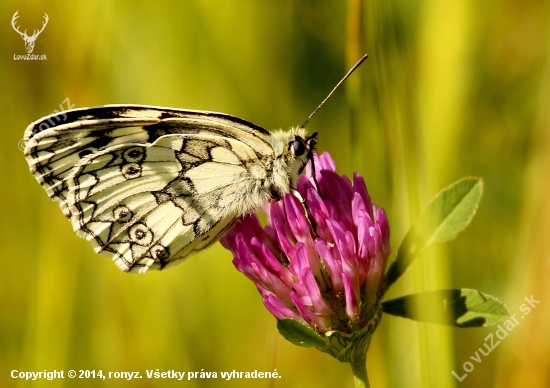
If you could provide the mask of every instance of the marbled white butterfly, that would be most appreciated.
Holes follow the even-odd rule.
[[[312,157],[316,143],[316,133],[306,137],[305,125],[336,89],[366,57],[365,55],[344,77],[301,127],[271,133],[261,127],[236,117],[220,113],[135,105],[112,105],[63,111],[64,120],[59,120],[58,115],[50,115],[30,124],[25,132],[25,156],[32,173],[51,198],[57,202],[79,236],[89,241],[96,252],[111,257],[121,270],[142,273],[150,269],[162,269],[180,262],[187,256],[211,245],[243,215],[255,211],[268,201],[277,200],[291,191],[305,165]]]

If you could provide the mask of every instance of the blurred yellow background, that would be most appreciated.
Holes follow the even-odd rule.
[[[391,1],[179,1],[152,2],[4,1],[0,7],[0,108],[2,123],[0,150],[0,387],[171,387],[353,387],[351,368],[318,351],[291,346],[276,332],[275,320],[264,308],[253,284],[233,268],[230,254],[218,244],[177,267],[158,273],[132,275],[119,272],[109,259],[95,254],[87,242],[75,236],[69,223],[31,175],[18,144],[28,123],[53,112],[67,99],[77,107],[119,103],[133,103],[218,111],[242,117],[270,130],[300,125],[360,55],[369,52],[370,58],[307,126],[310,132],[319,131],[319,150],[331,152],[341,173],[362,172],[374,201],[388,211],[394,251],[418,211],[442,188],[465,176],[484,177],[485,189],[480,208],[470,227],[453,242],[434,250],[413,265],[387,296],[394,297],[422,290],[456,287],[476,288],[503,299],[514,314],[531,294],[540,303],[480,364],[470,359],[496,328],[465,329],[443,328],[385,315],[368,352],[368,369],[372,387],[453,387],[459,384],[451,372],[464,375],[463,363],[470,361],[475,367],[459,385],[466,387],[550,387],[550,250],[548,240],[550,228],[550,2],[541,0]],[[26,371],[63,370],[144,371],[278,371],[281,380],[133,380],[40,380],[32,382],[9,378],[12,370]],[[46,54],[47,61],[16,61],[13,56],[25,53],[24,42],[9,24],[18,9],[20,30],[39,28],[45,11],[50,21],[37,40],[33,54]]]

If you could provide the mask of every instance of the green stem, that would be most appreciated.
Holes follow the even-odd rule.
[[[366,366],[366,354],[365,357],[355,363],[351,363],[352,370],[354,375],[355,388],[370,388]]]

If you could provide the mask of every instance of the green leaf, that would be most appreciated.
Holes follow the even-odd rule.
[[[444,189],[433,199],[421,213],[405,237],[398,250],[396,258],[386,273],[386,289],[394,283],[423,251],[432,245],[449,241],[455,238],[471,221],[477,209],[482,193],[483,184],[481,178],[465,178]]]
[[[324,338],[313,330],[297,321],[289,318],[285,318],[277,321],[277,328],[280,334],[288,341],[295,345],[303,347],[322,347],[326,345]]]
[[[382,303],[383,312],[393,315],[404,317],[422,322],[456,326],[461,328],[493,325],[498,323],[510,315],[504,303],[492,296],[473,289],[448,289],[414,294],[391,300]],[[416,312],[415,306],[430,306],[426,308],[422,308],[423,312],[422,316]]]

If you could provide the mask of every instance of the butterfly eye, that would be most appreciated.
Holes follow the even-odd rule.
[[[304,154],[306,150],[306,147],[304,141],[301,137],[297,136],[295,141],[291,142],[290,144],[290,148],[292,149],[295,156],[300,156]]]

